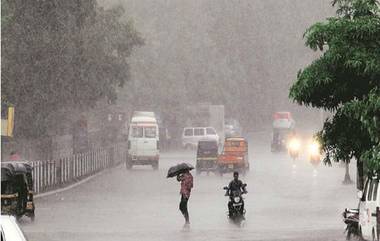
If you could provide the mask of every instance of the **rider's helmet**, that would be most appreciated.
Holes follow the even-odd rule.
[[[240,174],[236,171],[234,171],[233,174],[234,179],[238,179],[239,175]]]

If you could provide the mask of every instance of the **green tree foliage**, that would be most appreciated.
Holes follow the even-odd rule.
[[[34,138],[46,135],[63,123],[67,113],[85,110],[95,106],[96,102],[103,99],[107,99],[111,102],[116,100],[116,87],[121,86],[129,79],[129,66],[127,60],[135,46],[141,45],[143,41],[130,22],[123,21],[124,10],[121,6],[107,10],[98,7],[96,0],[76,0],[20,1],[2,0],[2,5],[7,7],[2,9],[2,42],[2,96],[14,105],[16,110],[16,135],[20,137]]]
[[[358,161],[359,176],[362,176],[363,161],[371,159],[378,154],[379,134],[378,130],[379,92],[376,88],[380,86],[380,18],[378,0],[337,0],[332,3],[338,7],[337,16],[329,18],[326,22],[316,23],[305,32],[306,45],[312,49],[322,51],[320,58],[298,73],[297,80],[290,89],[290,97],[299,104],[316,107],[335,112],[334,116],[330,119],[326,120],[322,131],[318,133],[319,138],[327,155],[325,161],[340,160],[348,162],[354,156]],[[372,163],[369,167],[375,167]]]

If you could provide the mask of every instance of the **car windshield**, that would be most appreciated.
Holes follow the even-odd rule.
[[[147,138],[155,138],[156,136],[156,127],[145,127],[144,129],[146,139]]]

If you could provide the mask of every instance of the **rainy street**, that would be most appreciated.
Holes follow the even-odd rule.
[[[196,176],[194,171],[194,186],[189,204],[191,226],[189,230],[183,230],[184,219],[178,210],[179,197],[179,183],[174,179],[166,179],[166,173],[170,166],[181,161],[186,161],[194,164],[196,154],[192,151],[161,153],[160,166],[159,171],[154,171],[149,167],[136,167],[128,172],[123,165],[105,171],[89,181],[72,189],[45,197],[36,199],[36,218],[33,224],[26,216],[21,221],[22,228],[31,241],[86,240],[245,240],[345,240],[344,227],[341,216],[344,207],[355,207],[355,185],[342,185],[345,169],[336,163],[331,167],[321,165],[316,170],[302,157],[294,166],[289,156],[285,153],[271,153],[269,145],[270,141],[270,132],[249,134],[249,156],[252,170],[242,180],[248,184],[248,193],[245,199],[247,212],[244,226],[239,228],[228,222],[226,214],[228,198],[224,196],[223,188],[231,179],[232,174],[226,174],[222,178],[213,174]],[[351,169],[351,177],[355,178],[354,169]]]

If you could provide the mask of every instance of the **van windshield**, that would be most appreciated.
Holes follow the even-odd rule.
[[[140,138],[143,137],[143,127],[134,126],[133,128],[132,126],[132,137],[136,138]]]
[[[148,138],[156,138],[156,127],[145,127],[144,129],[145,133],[145,137]]]

